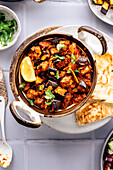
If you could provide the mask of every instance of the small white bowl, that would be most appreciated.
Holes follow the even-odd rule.
[[[2,47],[0,42],[0,51],[7,49],[15,44],[19,37],[21,30],[21,26],[20,21],[18,17],[14,11],[13,11],[9,8],[5,6],[1,5],[0,6],[0,13],[4,13],[5,15],[6,20],[10,20],[15,19],[17,23],[18,27],[16,32],[15,30],[13,37],[12,42],[7,42],[7,46],[4,46]]]
[[[101,161],[100,159],[101,163],[101,170],[104,170],[103,165],[104,161],[103,160],[104,152],[105,154],[105,149],[107,145],[109,140],[111,137],[112,135],[113,137],[113,129],[109,134],[105,140],[102,150],[101,155]]]

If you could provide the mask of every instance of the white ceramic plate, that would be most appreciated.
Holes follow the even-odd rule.
[[[89,132],[93,130],[97,129],[104,125],[112,119],[112,117],[108,117],[92,123],[82,126],[78,126],[77,121],[76,123],[75,113],[74,113],[67,116],[58,118],[47,118],[41,117],[42,122],[48,126],[56,130],[64,133],[73,134],[77,134]],[[65,26],[50,32],[65,33],[70,34],[77,38],[78,38],[77,31],[80,26]],[[92,48],[90,46],[89,49],[92,50],[92,53],[95,54],[96,45],[97,45],[96,41],[98,41],[97,38],[88,33],[84,33],[84,44],[87,44],[86,47],[88,44],[88,41],[90,45],[91,43],[89,41],[90,39],[93,43],[93,51]],[[101,32],[104,36],[107,42],[108,47],[108,51],[113,54],[113,46],[112,48],[113,40],[111,38],[102,32]],[[92,36],[92,40],[91,37],[91,35]]]
[[[109,9],[106,15],[105,15],[100,12],[101,8],[101,6],[100,5],[96,5],[92,3],[92,0],[88,0],[88,3],[91,10],[98,18],[107,23],[111,25],[113,25],[113,9]]]

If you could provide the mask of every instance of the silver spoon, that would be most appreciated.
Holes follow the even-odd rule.
[[[11,162],[12,158],[12,149],[7,143],[5,137],[4,125],[4,121],[5,107],[5,101],[4,97],[0,96],[0,121],[1,125],[2,137],[2,144],[0,146],[0,162],[1,166],[5,168],[9,166]]]

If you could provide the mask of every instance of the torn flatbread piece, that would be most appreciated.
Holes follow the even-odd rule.
[[[80,109],[76,112],[76,117],[78,124],[78,125],[82,125],[90,123],[101,119],[110,115],[113,115],[113,70],[113,55],[107,53],[103,55],[95,55],[96,62],[98,71],[97,79],[97,83],[94,91],[89,101]]]
[[[95,55],[96,62],[98,71],[97,79],[97,83],[94,91],[91,97],[91,99],[103,99],[107,101],[105,102],[112,103],[113,103],[113,70],[112,72],[113,68],[113,56],[111,54],[107,53],[103,55],[98,56],[100,55]]]
[[[76,112],[76,119],[79,126],[82,125],[88,124],[89,123],[94,122],[101,119],[106,117],[109,116],[113,116],[113,104],[111,104],[101,100],[92,100],[88,101],[83,107]]]

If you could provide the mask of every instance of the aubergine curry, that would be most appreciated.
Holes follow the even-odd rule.
[[[87,54],[74,42],[70,42],[72,41],[62,38],[56,38],[58,37],[54,38],[46,39],[38,43],[37,45],[33,46],[30,50],[24,57],[28,56],[30,59],[32,63],[35,72],[36,80],[33,82],[27,82],[23,80],[22,80],[20,85],[19,88],[21,88],[23,93],[25,94],[31,105],[33,105],[37,106],[41,109],[43,109],[50,112],[54,112],[59,110],[60,109],[65,109],[73,104],[76,105],[86,98],[88,92],[91,86],[91,75],[93,71],[89,60]]]

